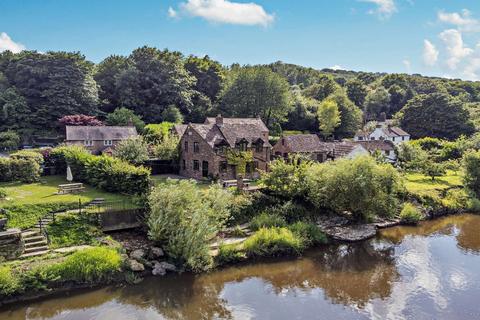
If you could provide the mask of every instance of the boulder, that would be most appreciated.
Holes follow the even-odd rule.
[[[365,240],[374,237],[377,233],[377,227],[373,224],[364,224],[360,225],[353,225],[338,227],[333,227],[326,230],[327,235],[336,240],[349,242],[353,242]]]
[[[130,258],[136,260],[140,260],[144,259],[145,255],[145,251],[141,249],[135,249],[137,250],[133,250],[130,254]]]
[[[129,259],[131,260],[128,260],[127,265],[128,269],[134,272],[141,272],[145,270],[145,269],[144,265],[133,259]]]
[[[164,251],[159,247],[151,247],[150,250],[150,256],[152,259],[156,259],[164,256]]]
[[[177,269],[174,265],[166,262],[165,261],[161,262],[155,261],[152,271],[152,274],[156,276],[159,275],[165,275],[167,271],[176,271]]]

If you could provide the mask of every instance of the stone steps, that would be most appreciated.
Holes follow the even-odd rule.
[[[45,239],[44,236],[40,235],[36,235],[38,236],[30,236],[28,237],[22,236],[25,243],[26,244],[35,242],[40,241]]]
[[[46,245],[44,245],[42,246],[26,247],[24,251],[24,254],[26,254],[41,251],[48,251],[48,246]]]
[[[41,247],[48,246],[47,240],[45,240],[42,236],[41,240],[34,242],[27,242],[25,243],[25,247],[26,249],[29,248]]]
[[[37,251],[29,253],[24,253],[18,258],[23,259],[36,256],[40,256],[45,254],[49,252],[49,250],[44,250],[42,251]]]
[[[39,231],[41,230],[32,229],[22,232],[22,236],[25,246],[24,253],[19,258],[25,258],[42,255],[49,252],[48,246],[48,242],[44,235]]]

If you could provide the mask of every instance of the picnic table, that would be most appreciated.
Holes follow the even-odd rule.
[[[222,183],[223,188],[236,187],[237,187],[237,180],[224,180]],[[249,187],[251,180],[249,179],[243,179],[244,185],[244,187]]]
[[[71,183],[69,184],[61,184],[58,186],[58,190],[57,194],[63,194],[74,193],[84,191],[85,187],[84,187],[83,183]]]

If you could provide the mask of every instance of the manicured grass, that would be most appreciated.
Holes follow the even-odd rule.
[[[447,171],[446,175],[440,177],[436,177],[434,181],[429,177],[420,173],[407,173],[405,176],[406,179],[405,184],[406,187],[409,192],[417,194],[423,194],[431,192],[439,191],[450,188],[462,186],[462,177],[460,173],[456,173],[452,171]]]
[[[0,201],[0,207],[7,205],[32,204],[37,204],[57,202],[78,202],[79,198],[83,203],[88,202],[96,198],[103,198],[107,201],[117,201],[126,199],[130,199],[130,197],[124,195],[105,192],[86,185],[84,185],[86,189],[82,192],[74,194],[57,195],[58,185],[68,183],[63,176],[49,176],[47,177],[42,177],[40,182],[36,183],[28,184],[17,182],[0,183],[0,187],[6,191],[7,195],[7,200]]]

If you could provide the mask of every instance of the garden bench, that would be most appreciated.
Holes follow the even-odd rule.
[[[224,188],[237,187],[237,180],[226,180],[222,182],[223,189]],[[244,179],[244,187],[249,187],[250,183],[251,180],[247,179]]]
[[[58,186],[58,194],[65,194],[79,192],[83,191],[85,188],[83,185],[83,183],[73,183],[69,184],[62,184]]]

